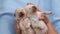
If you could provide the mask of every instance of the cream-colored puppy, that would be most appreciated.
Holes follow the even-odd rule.
[[[27,15],[27,10],[26,12],[25,8],[18,8],[17,10],[16,8],[15,16],[18,21],[19,19],[19,21],[18,25],[16,21],[15,25],[15,29],[17,33],[16,34],[18,33],[19,34],[18,32],[20,29],[21,31],[20,30],[21,33],[22,34],[34,34],[34,32],[32,28],[30,26],[31,24],[29,19]]]
[[[27,13],[29,18],[31,22],[32,28],[34,29],[35,33],[36,34],[47,34],[48,29],[44,21],[38,19],[43,15],[50,14],[52,12],[41,12],[41,10],[37,8],[34,4],[30,3],[28,3],[26,9],[25,10],[29,13]]]

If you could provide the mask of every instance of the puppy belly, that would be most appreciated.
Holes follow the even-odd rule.
[[[44,34],[47,33],[42,30],[38,29],[34,29],[36,33],[37,34]]]
[[[48,28],[46,24],[45,25],[44,21],[39,21],[42,23],[39,23],[43,25],[40,27],[44,27],[42,31],[43,34],[47,34]]]
[[[34,33],[33,29],[29,28],[27,31],[27,34],[34,34]]]
[[[33,27],[35,32],[37,33],[35,34],[45,34],[48,30],[48,29],[44,22],[42,21],[36,22],[32,21],[32,27]]]
[[[33,30],[29,28],[29,29],[24,30],[26,31],[22,31],[22,34],[34,34]]]
[[[20,27],[22,31],[22,34],[34,34],[34,33],[31,27],[30,28],[30,23],[29,19],[25,19],[25,20],[20,22]]]
[[[34,29],[36,33],[37,34],[43,34],[43,32],[39,29]]]

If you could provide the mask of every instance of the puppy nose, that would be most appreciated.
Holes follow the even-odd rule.
[[[23,17],[24,15],[23,11],[22,13],[21,11],[19,14],[19,17]]]

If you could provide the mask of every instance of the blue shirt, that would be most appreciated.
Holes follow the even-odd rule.
[[[50,21],[54,27],[55,29],[58,33],[59,34],[60,34],[60,1],[59,3],[60,0],[0,0],[0,34],[15,34],[14,25],[14,20],[15,18],[13,14],[14,14],[16,8],[21,7],[27,6],[26,5],[26,3],[30,2],[34,4],[44,12],[44,11],[51,10],[53,14],[47,16]]]

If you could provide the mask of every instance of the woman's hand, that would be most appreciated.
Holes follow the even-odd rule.
[[[48,34],[57,34],[57,33],[50,22],[46,16],[44,15],[43,15],[39,18],[41,19],[45,22],[48,28]]]
[[[15,19],[14,25],[16,33],[17,34],[21,34],[21,31],[19,25],[19,19]]]

